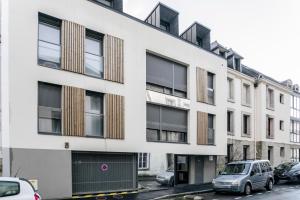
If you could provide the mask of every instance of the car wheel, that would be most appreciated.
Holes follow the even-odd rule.
[[[273,181],[271,180],[270,179],[267,183],[266,189],[269,191],[271,191],[273,188]]]
[[[246,195],[250,195],[252,191],[252,188],[250,184],[248,182],[245,186],[244,191],[245,196]]]

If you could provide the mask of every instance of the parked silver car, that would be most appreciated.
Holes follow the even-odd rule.
[[[213,187],[216,192],[221,192],[223,191],[245,193],[247,196],[254,190],[266,188],[268,190],[272,190],[274,181],[273,170],[271,166],[269,161],[265,160],[253,160],[251,161],[238,161],[227,164],[223,172],[220,172],[220,174],[217,178],[213,180]]]
[[[162,185],[174,186],[174,169],[171,169],[171,168],[161,173],[156,176],[156,182],[160,183]]]

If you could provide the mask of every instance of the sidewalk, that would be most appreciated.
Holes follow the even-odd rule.
[[[188,194],[196,192],[196,193],[199,192],[199,193],[204,192],[211,192],[212,190],[212,185],[210,182],[209,184],[193,185],[176,186],[173,188],[171,188],[163,190],[156,191],[144,192],[139,193],[135,199],[136,200],[143,200],[158,199],[162,197],[166,197],[168,196],[172,197],[182,193]]]

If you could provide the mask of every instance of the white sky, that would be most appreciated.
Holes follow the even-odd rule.
[[[276,79],[282,81],[291,78],[294,83],[300,84],[300,66],[299,62],[300,52],[300,0],[160,0],[163,3],[179,12],[179,34],[194,22],[197,21],[211,29],[211,41],[217,41],[224,46],[232,48],[245,58],[242,63]],[[158,2],[159,0],[124,0],[124,12],[128,13],[140,19],[144,20]]]

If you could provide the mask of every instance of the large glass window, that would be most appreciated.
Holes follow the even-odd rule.
[[[38,86],[38,129],[39,133],[61,134],[61,86],[51,84],[43,83],[39,83]]]
[[[296,148],[291,148],[291,161],[294,162],[299,162],[300,160],[300,152],[299,154],[300,149]]]
[[[60,20],[40,14],[39,17],[39,24],[38,47],[38,63],[41,65],[49,67],[58,68],[60,67],[61,53],[61,24]]]
[[[154,55],[147,53],[146,58],[146,73],[147,89],[166,94],[185,98],[187,94],[187,67],[169,60],[164,59]]]
[[[99,93],[86,91],[85,106],[85,132],[87,136],[103,137],[103,95]]]
[[[103,38],[101,34],[96,33],[92,31],[87,31],[86,35],[85,44],[85,73],[89,75],[101,78],[103,78]]]
[[[160,106],[152,104],[147,104],[147,141],[158,141],[162,142],[181,143],[187,143],[187,111],[168,107]]]
[[[292,94],[291,99],[291,117],[295,118],[300,119],[300,96],[293,96]]]
[[[246,114],[242,114],[242,126],[243,134],[246,135],[250,135],[250,130],[251,132],[250,125],[250,115]]]
[[[211,114],[208,114],[208,145],[214,145],[215,141],[215,136],[214,138],[215,133],[214,122],[215,115]]]
[[[300,121],[295,120],[291,120],[290,123],[290,141],[296,143],[300,143]]]

